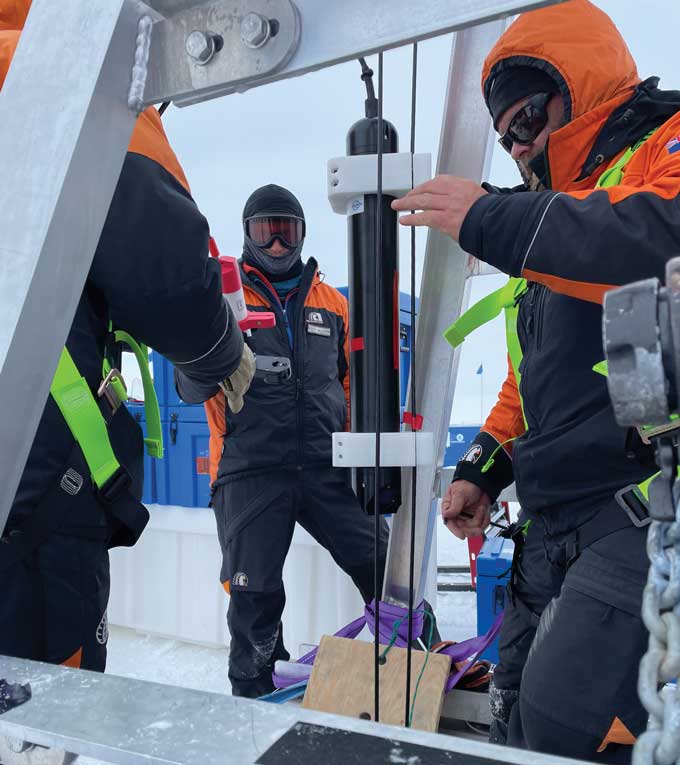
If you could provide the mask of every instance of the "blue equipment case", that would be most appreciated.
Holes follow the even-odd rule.
[[[504,610],[507,596],[506,587],[510,579],[510,572],[514,550],[514,543],[509,539],[498,537],[486,540],[477,559],[477,631],[479,636],[485,634],[500,612]],[[480,657],[494,663],[498,663],[498,638],[497,638]]]
[[[209,430],[204,405],[184,405],[175,407],[169,407],[161,409],[162,417],[165,457],[158,467],[163,479],[159,483],[159,502],[163,504],[202,508],[209,506],[210,496],[209,455]]]

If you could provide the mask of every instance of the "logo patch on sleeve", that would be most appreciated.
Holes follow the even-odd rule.
[[[478,461],[482,454],[482,446],[478,444],[473,444],[463,457],[461,461],[469,462],[474,464]]]
[[[680,136],[676,136],[669,141],[666,145],[666,149],[669,154],[673,154],[680,151]]]

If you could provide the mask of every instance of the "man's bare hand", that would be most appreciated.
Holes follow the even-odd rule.
[[[475,201],[488,193],[476,183],[464,178],[441,175],[416,187],[403,197],[392,202],[392,209],[399,211],[419,210],[423,211],[401,216],[399,221],[402,226],[426,226],[436,229],[458,241],[463,221]]]
[[[460,540],[470,537],[481,536],[490,521],[491,498],[480,488],[467,480],[458,480],[450,484],[442,501],[442,515],[445,525]]]

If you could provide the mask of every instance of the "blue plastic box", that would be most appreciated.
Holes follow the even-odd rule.
[[[498,537],[490,539],[485,542],[477,559],[477,628],[479,636],[485,634],[495,620],[499,613],[504,610],[507,596],[506,587],[510,579],[511,568],[514,549],[514,544],[511,540]],[[498,663],[498,637],[480,657],[494,663]]]
[[[209,430],[203,405],[185,405],[176,407],[168,407],[161,410],[162,416],[165,456],[161,466],[158,494],[158,502],[164,504],[203,508],[209,506],[210,496],[209,453]]]
[[[149,504],[157,502],[157,474],[159,473],[158,466],[159,460],[149,457],[145,448],[144,459],[144,482],[142,500],[143,504]],[[126,402],[126,406],[131,414],[141,427],[146,438],[146,430],[145,411],[143,403],[130,402]]]

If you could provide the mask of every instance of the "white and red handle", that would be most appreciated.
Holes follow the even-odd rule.
[[[217,258],[221,266],[222,282],[222,291],[241,330],[245,332],[255,329],[273,328],[277,321],[273,312],[248,311],[245,299],[237,258],[221,255],[214,239],[211,237],[209,243],[210,252],[211,256]]]

